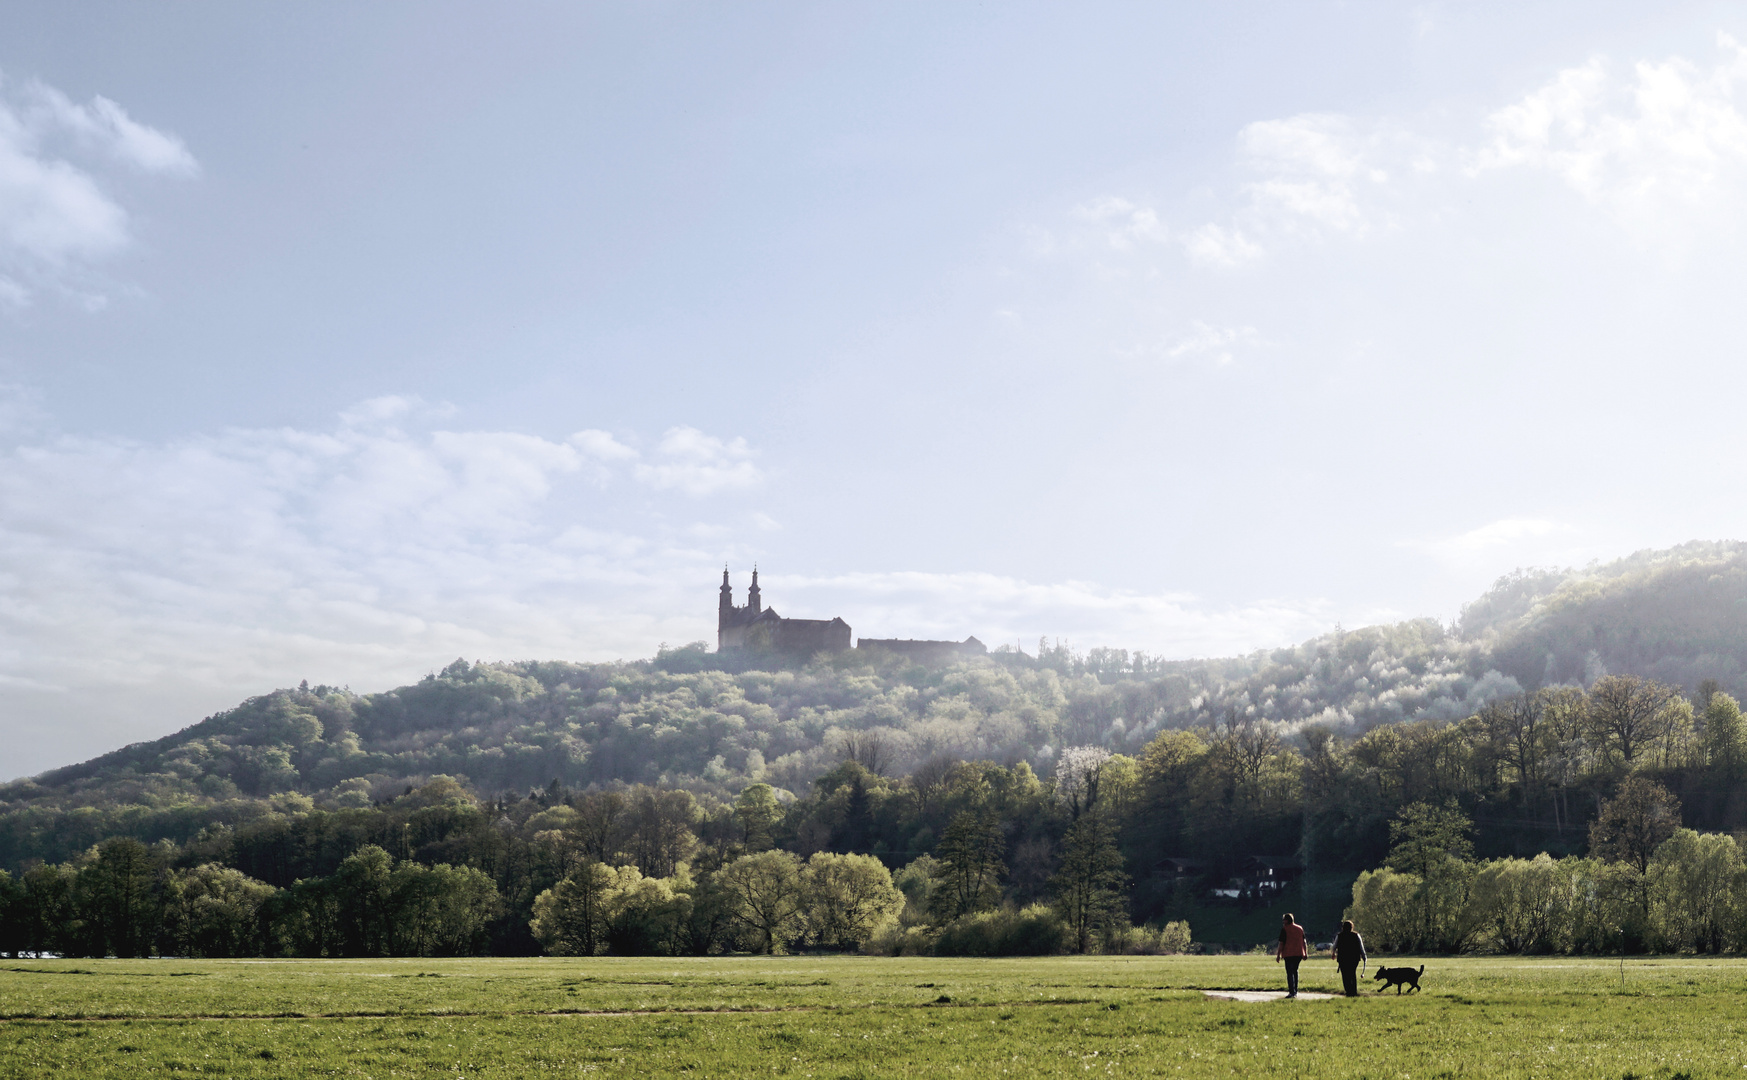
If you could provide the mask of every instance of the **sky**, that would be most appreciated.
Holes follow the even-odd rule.
[[[1738,432],[1747,334],[1747,5],[1735,3],[723,4],[10,4],[0,67],[0,778],[27,775],[176,730],[252,695],[304,681],[387,690],[456,659],[616,660],[712,636],[721,567],[743,588],[756,562],[766,603],[789,617],[844,617],[860,635],[1123,647],[1175,658],[1236,654],[1381,620],[1454,616],[1498,576],[1524,565],[1577,565],[1689,540],[1747,538],[1747,443]]]

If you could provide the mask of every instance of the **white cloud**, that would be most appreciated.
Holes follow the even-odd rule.
[[[1557,566],[1580,565],[1617,552],[1618,545],[1631,543],[1608,535],[1609,531],[1544,517],[1506,517],[1452,535],[1404,541],[1398,546],[1425,554],[1444,567],[1473,575],[1473,585],[1480,589],[1504,568],[1515,566]]]
[[[342,427],[374,427],[390,425],[395,422],[415,416],[430,419],[452,415],[457,410],[450,404],[431,405],[416,395],[384,395],[359,402],[341,411],[339,415]]]
[[[585,462],[585,469],[596,483],[604,485],[613,478],[615,466],[636,461],[640,455],[635,449],[620,442],[610,433],[594,429],[588,429],[571,434],[567,443],[579,451]]]
[[[1629,77],[1615,78],[1603,57],[1560,72],[1544,86],[1490,115],[1486,124],[1491,140],[1472,154],[1470,175],[1514,168],[1537,169],[1553,174],[1592,203],[1609,209],[1628,225],[1653,230],[1694,214],[1708,224],[1720,213],[1733,219],[1747,171],[1747,118],[1737,106],[1737,92],[1747,74],[1747,50],[1727,35],[1719,35],[1723,58],[1708,70],[1682,57],[1634,64]]]
[[[1102,230],[1109,247],[1118,250],[1127,250],[1139,242],[1159,243],[1168,240],[1170,234],[1160,220],[1157,211],[1150,207],[1140,206],[1120,197],[1104,196],[1073,209],[1072,217],[1092,224]]]
[[[1747,113],[1740,102],[1747,82],[1747,48],[1728,35],[1718,35],[1720,57],[1708,67],[1679,56],[1617,70],[1602,56],[1559,71],[1548,82],[1512,103],[1458,123],[1426,117],[1309,113],[1248,123],[1237,133],[1232,165],[1238,175],[1223,193],[1224,209],[1198,225],[1173,225],[1164,212],[1114,193],[1074,207],[1068,216],[1100,242],[1101,260],[1111,251],[1141,253],[1143,241],[1176,243],[1193,267],[1225,271],[1256,262],[1286,244],[1356,241],[1468,212],[1476,181],[1520,172],[1551,175],[1642,238],[1663,244],[1713,234],[1717,227],[1738,224],[1747,194]]]
[[[648,655],[659,641],[681,642],[709,636],[722,555],[751,561],[740,537],[768,536],[774,520],[739,507],[723,520],[670,524],[675,514],[638,515],[584,484],[590,462],[606,457],[621,471],[643,464],[629,446],[593,431],[560,442],[519,432],[428,430],[356,423],[357,417],[417,418],[416,399],[381,398],[346,411],[350,420],[325,429],[237,429],[161,442],[67,436],[18,442],[0,453],[0,700],[17,736],[0,754],[0,777],[35,771],[175,729],[251,694],[306,678],[373,689],[397,685],[455,657],[602,659]],[[767,572],[767,596],[790,615],[842,615],[868,636],[978,636],[991,645],[1043,635],[1183,655],[1219,654],[1299,640],[1335,621],[1322,603],[1267,602],[1215,610],[1187,595],[1139,595],[1080,582],[1038,583],[990,574],[864,573],[812,578]],[[751,449],[683,426],[664,435],[651,458],[681,472],[668,477],[677,498],[719,483],[741,484]]]
[[[200,170],[197,162],[178,136],[135,122],[121,106],[105,97],[95,96],[89,105],[77,105],[59,90],[34,82],[26,91],[30,111],[42,129],[62,129],[74,135],[86,145],[145,172],[185,177],[197,176]]]
[[[1212,354],[1219,363],[1231,363],[1234,358],[1232,349],[1239,344],[1254,344],[1260,336],[1254,327],[1217,327],[1198,321],[1193,324],[1191,333],[1180,338],[1165,349],[1165,356],[1175,358]]]
[[[639,456],[636,450],[620,442],[610,433],[594,429],[587,429],[573,434],[568,441],[590,458],[606,463],[635,460]]]
[[[1263,257],[1269,242],[1283,239],[1324,240],[1339,236],[1360,237],[1394,222],[1386,206],[1394,170],[1425,175],[1436,170],[1436,155],[1424,140],[1412,138],[1387,123],[1364,123],[1344,115],[1319,113],[1249,123],[1237,134],[1238,164],[1252,178],[1237,187],[1238,202],[1226,224],[1211,221],[1182,235],[1182,245],[1191,263],[1205,268],[1231,268]]]
[[[1204,358],[1220,365],[1233,364],[1238,348],[1259,344],[1262,339],[1257,329],[1251,326],[1217,326],[1198,320],[1190,322],[1188,331],[1167,337],[1163,341],[1117,350],[1119,355],[1131,360],[1151,360],[1182,361]]]
[[[633,469],[636,478],[658,489],[677,489],[692,495],[708,495],[724,490],[752,487],[762,481],[762,473],[751,460],[753,453],[743,438],[723,440],[686,426],[669,429],[656,447],[654,459],[640,463]]]
[[[1538,538],[1568,530],[1568,526],[1543,518],[1508,518],[1498,520],[1465,532],[1433,542],[1427,546],[1434,550],[1451,555],[1465,556],[1489,552],[1518,543],[1526,539]]]
[[[1270,240],[1319,240],[1339,236],[1360,237],[1394,222],[1385,205],[1394,172],[1421,175],[1437,172],[1438,148],[1392,124],[1361,121],[1338,114],[1310,113],[1247,124],[1238,134],[1236,164],[1247,179],[1235,188],[1233,204],[1225,221],[1209,221],[1192,228],[1172,229],[1157,209],[1111,193],[1073,208],[1069,216],[1102,241],[1100,247],[1118,252],[1133,252],[1144,245],[1176,241],[1193,266],[1228,270],[1263,258]],[[1034,243],[1037,254],[1053,254],[1055,245]]]
[[[1264,255],[1263,248],[1236,228],[1229,229],[1214,223],[1208,223],[1192,231],[1183,238],[1184,250],[1193,264],[1204,267],[1232,268],[1254,260]]]
[[[88,105],[77,105],[55,89],[34,83],[12,94],[0,83],[0,267],[8,272],[0,277],[0,301],[21,308],[31,300],[31,283],[58,285],[75,267],[111,256],[129,243],[128,217],[121,205],[105,192],[92,172],[50,149],[49,143],[64,139],[74,147],[147,172],[186,177],[198,174],[198,165],[178,137],[135,122],[115,103],[99,96]],[[85,307],[101,306],[102,298],[72,290]]]
[[[683,529],[617,504],[587,482],[596,466],[633,474],[643,460],[635,450],[596,430],[558,441],[520,432],[429,430],[433,409],[413,397],[382,397],[353,407],[330,429],[237,429],[154,444],[111,438],[16,439],[0,456],[0,705],[20,724],[43,729],[0,755],[0,776],[37,769],[175,728],[244,696],[303,678],[391,686],[456,656],[588,658],[647,655],[655,642],[702,637],[711,604],[685,592],[689,581],[708,592],[724,549],[738,550],[733,528],[699,548]],[[664,436],[653,455],[661,484],[682,496],[743,482],[752,452],[744,443],[678,427]],[[29,394],[8,391],[0,397],[0,423],[13,411],[26,430],[39,419]]]
[[[0,250],[9,255],[21,255],[55,268],[74,258],[100,258],[124,246],[127,239],[125,211],[100,191],[94,179],[68,163],[39,156],[33,133],[24,126],[17,115],[0,102]]]
[[[1483,143],[1463,151],[1463,135],[1434,132],[1425,119],[1310,113],[1247,124],[1237,135],[1236,166],[1250,177],[1235,186],[1229,219],[1177,233],[1192,264],[1224,269],[1254,260],[1283,240],[1324,241],[1342,237],[1358,239],[1436,216],[1469,197],[1451,185],[1517,169],[1549,173],[1644,236],[1659,239],[1674,224],[1706,229],[1737,219],[1747,184],[1747,117],[1738,104],[1747,76],[1747,49],[1728,35],[1719,35],[1720,58],[1708,68],[1682,57],[1638,63],[1619,76],[1601,56],[1559,72],[1548,83],[1482,119]],[[1464,161],[1464,169],[1446,169],[1444,165]]]
[[[1361,136],[1350,118],[1331,114],[1307,114],[1284,119],[1258,122],[1245,126],[1238,139],[1243,160],[1260,178],[1243,187],[1252,202],[1246,215],[1264,226],[1307,235],[1364,231],[1370,224],[1361,204],[1363,186],[1388,183],[1388,172],[1366,162],[1377,136]]]

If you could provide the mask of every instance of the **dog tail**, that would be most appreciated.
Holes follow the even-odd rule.
[[[1423,974],[1425,968],[1423,964],[1419,968],[1418,974]]]

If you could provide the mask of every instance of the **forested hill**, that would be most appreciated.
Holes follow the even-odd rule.
[[[323,686],[274,691],[170,736],[0,788],[0,867],[63,859],[114,833],[186,842],[207,826],[318,808],[369,807],[445,775],[492,799],[546,789],[642,782],[726,798],[757,780],[805,797],[812,781],[848,755],[892,776],[944,759],[1027,762],[1044,777],[1061,747],[1096,744],[1133,756],[1166,729],[1226,730],[1247,723],[1301,749],[1310,724],[1347,740],[1396,721],[1462,721],[1492,701],[1553,684],[1587,685],[1607,673],[1646,675],[1692,695],[1704,682],[1739,695],[1747,686],[1747,543],[1694,543],[1574,571],[1525,571],[1506,577],[1447,627],[1429,619],[1327,634],[1298,646],[1222,660],[1163,661],[1114,649],[1010,651],[940,669],[852,653],[776,670],[721,670],[699,644],[638,662],[453,664],[440,673],[392,691],[361,695]]]

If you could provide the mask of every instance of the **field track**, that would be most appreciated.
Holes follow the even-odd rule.
[[[0,969],[0,1077],[216,1076],[507,1077],[599,1074],[699,1076],[1086,1076],[1090,1075],[1375,1077],[1562,1076],[1659,1077],[1740,1076],[1747,1063],[1747,962],[1693,958],[1630,959],[1618,960],[1426,959],[1425,992],[1408,996],[1368,993],[1361,1000],[1241,1002],[1206,998],[1202,990],[1278,990],[1281,970],[1265,957],[1089,957],[974,961],[801,956],[700,959],[244,961],[7,961]],[[1314,961],[1305,968],[1305,991],[1337,991],[1332,964]]]

